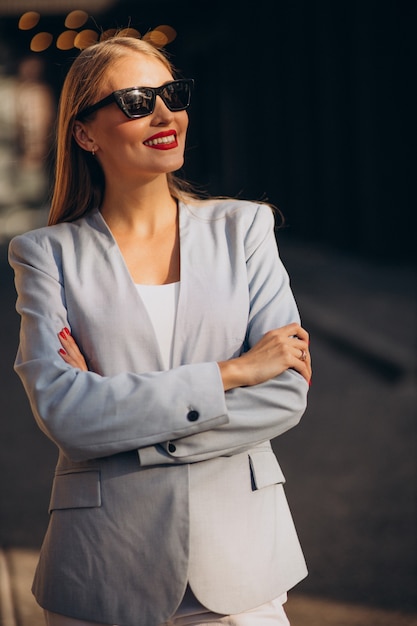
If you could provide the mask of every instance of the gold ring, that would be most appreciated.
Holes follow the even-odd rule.
[[[307,356],[307,354],[305,350],[301,350],[300,348],[301,352],[301,356],[299,357],[301,361],[305,361]]]

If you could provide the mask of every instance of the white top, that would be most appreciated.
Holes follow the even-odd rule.
[[[165,369],[172,367],[172,350],[174,334],[174,328],[176,316],[179,292],[180,282],[176,282],[162,285],[136,285],[154,328]]]

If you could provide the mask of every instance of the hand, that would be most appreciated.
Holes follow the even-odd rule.
[[[312,371],[311,366],[311,359],[309,351],[309,335],[299,324],[293,323],[283,327],[269,331],[250,350],[239,357],[219,364],[225,390],[241,386],[252,386],[267,381],[288,369],[293,369],[297,371],[310,383]]]
[[[86,362],[75,341],[70,333],[69,329],[65,327],[57,334],[62,347],[59,351],[60,355],[65,362],[75,368],[81,369],[83,371],[89,371]]]

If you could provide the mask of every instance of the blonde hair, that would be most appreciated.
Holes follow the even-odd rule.
[[[105,183],[103,172],[97,160],[90,154],[79,147],[73,136],[74,123],[79,112],[96,101],[110,64],[132,53],[136,52],[160,60],[173,76],[176,72],[164,52],[147,42],[130,37],[117,37],[95,44],[81,52],[72,65],[65,79],[60,98],[57,121],[57,137],[54,187],[48,221],[48,225],[75,220],[101,204]],[[168,182],[171,195],[178,200],[185,197],[188,185],[173,174],[168,173]]]

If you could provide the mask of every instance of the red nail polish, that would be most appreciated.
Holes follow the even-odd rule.
[[[67,354],[65,350],[61,348],[60,350],[59,348],[59,354],[64,355],[66,355]]]
[[[310,387],[312,384],[312,379],[310,379],[308,383]]]
[[[61,338],[66,340],[67,339],[67,335],[66,334],[63,330],[59,332],[59,335]]]
[[[63,329],[66,334],[69,335],[71,334],[69,329],[66,327]]]

